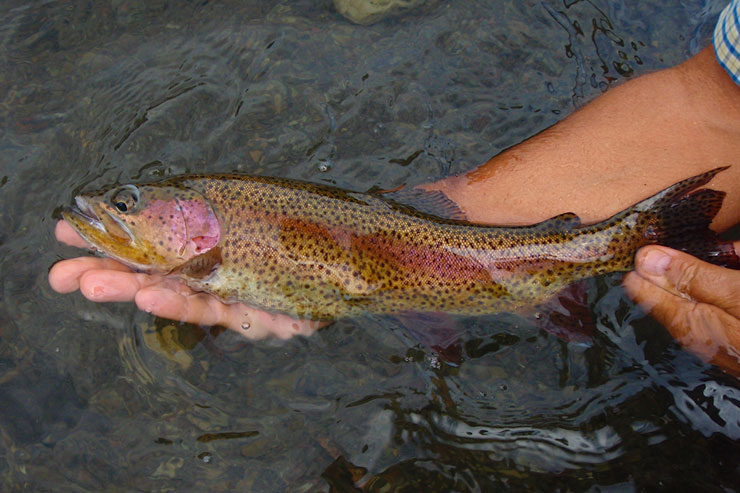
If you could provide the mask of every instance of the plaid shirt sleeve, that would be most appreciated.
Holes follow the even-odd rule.
[[[740,85],[740,0],[734,0],[721,12],[714,32],[713,43],[716,56],[719,63],[729,74],[736,83]]]

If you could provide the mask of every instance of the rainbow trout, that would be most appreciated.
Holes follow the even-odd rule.
[[[361,313],[400,314],[412,312],[445,312],[455,314],[489,314],[539,304],[574,281],[601,274],[632,270],[635,251],[647,244],[660,244],[678,248],[715,263],[739,268],[740,261],[731,245],[722,241],[707,227],[721,207],[725,192],[699,188],[725,168],[718,168],[680,182],[598,224],[582,225],[577,216],[569,212],[535,225],[516,227],[485,226],[427,214],[380,196],[284,179],[238,175],[188,175],[148,184],[126,185],[76,197],[77,209],[66,209],[62,216],[93,248],[139,271],[177,276],[196,290],[211,293],[228,303],[237,302],[302,318],[329,320]]]

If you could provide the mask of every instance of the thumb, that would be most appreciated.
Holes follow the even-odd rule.
[[[740,318],[740,272],[710,264],[685,253],[659,246],[649,246],[640,250],[635,258],[636,270],[639,275],[654,284],[675,295],[701,303],[711,304],[723,310],[736,317]]]

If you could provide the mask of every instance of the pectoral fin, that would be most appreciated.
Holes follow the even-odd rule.
[[[195,279],[203,279],[209,275],[221,264],[222,260],[221,251],[220,247],[215,247],[200,255],[194,257],[174,270],[172,273]]]

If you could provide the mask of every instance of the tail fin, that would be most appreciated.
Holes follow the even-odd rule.
[[[638,224],[642,227],[644,237],[651,243],[663,245],[686,252],[705,261],[734,269],[740,269],[740,260],[731,242],[723,241],[716,233],[709,229],[710,224],[720,209],[726,192],[707,189],[695,190],[701,186],[706,184],[716,175],[729,167],[720,167],[682,181],[635,205],[633,210],[639,214]]]

